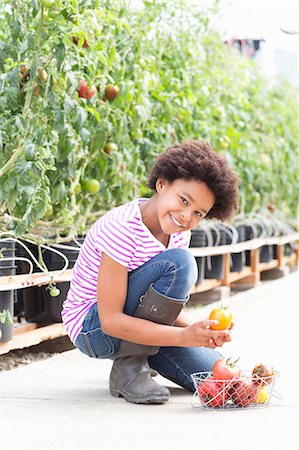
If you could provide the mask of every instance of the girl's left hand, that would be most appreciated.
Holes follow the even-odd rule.
[[[215,338],[210,339],[210,344],[214,346],[214,348],[217,347],[222,347],[225,342],[229,342],[233,339],[232,338],[230,333],[229,335],[221,337]],[[229,327],[228,331],[232,331],[232,330],[234,327],[234,322],[232,322],[230,327]]]

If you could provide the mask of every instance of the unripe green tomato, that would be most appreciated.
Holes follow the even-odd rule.
[[[98,180],[94,179],[91,179],[86,182],[85,187],[86,191],[93,194],[97,193],[100,189],[100,184]]]
[[[54,287],[50,289],[49,293],[51,297],[58,297],[60,294],[60,289],[56,288],[58,287]]]
[[[53,212],[53,206],[50,204],[49,204],[46,211],[45,216],[44,216],[46,219],[52,216]]]
[[[104,152],[108,154],[110,154],[114,151],[117,151],[118,150],[118,146],[114,143],[107,143],[104,148]]]
[[[81,193],[81,186],[79,182],[75,187],[74,189],[74,193],[77,195]]]
[[[139,129],[135,129],[134,131],[133,129],[132,135],[132,139],[137,140],[141,139],[143,135],[142,131]]]
[[[41,0],[42,7],[43,5],[46,8],[51,8],[55,5],[56,1],[54,0]]]
[[[48,75],[45,69],[41,68],[39,69],[38,70],[38,76],[39,80],[44,82],[47,81]]]

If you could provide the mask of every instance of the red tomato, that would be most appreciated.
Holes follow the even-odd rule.
[[[248,379],[242,379],[232,386],[229,391],[230,396],[235,406],[245,407],[255,403],[258,395],[258,385]]]
[[[115,99],[118,95],[119,94],[119,90],[118,86],[111,85],[107,85],[105,89],[104,100],[108,100],[111,101],[115,100]]]
[[[85,81],[81,81],[79,82],[80,86],[78,90],[78,93],[81,98],[89,99],[94,96],[96,92],[96,88],[94,87],[90,88],[92,89],[90,91],[89,88],[86,82]]]
[[[236,366],[236,362],[237,362],[239,358],[233,362],[230,358],[226,359],[222,358],[215,362],[212,369],[212,373],[215,380],[231,380],[235,378],[239,378],[241,373],[240,369]]]
[[[216,308],[211,311],[209,318],[211,320],[218,320],[219,323],[216,325],[212,325],[210,328],[213,330],[224,330],[229,329],[232,323],[232,315],[230,311],[225,307],[219,307],[221,308]]]
[[[202,381],[198,387],[198,393],[203,404],[213,407],[220,407],[224,405],[229,397],[228,390],[228,386],[226,386],[216,382],[213,377],[210,377],[203,381]]]
[[[273,376],[275,373],[272,368],[264,364],[260,363],[261,364],[256,365],[252,371],[252,377],[254,381],[260,384],[267,383],[267,384],[271,384],[273,379]]]

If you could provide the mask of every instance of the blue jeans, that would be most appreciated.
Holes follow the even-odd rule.
[[[169,249],[157,255],[140,267],[128,274],[128,289],[124,312],[129,315],[133,315],[141,298],[152,283],[155,290],[166,296],[179,300],[185,301],[192,287],[197,279],[197,267],[195,259],[188,250],[176,249]],[[204,347],[160,347],[158,353],[148,358],[149,365],[167,379],[171,380],[193,393],[194,389],[190,374],[196,372],[211,371],[214,362],[222,356],[217,351]],[[76,340],[75,344],[82,352],[91,357],[105,359],[105,358],[114,359],[119,349],[120,339],[106,335],[102,331],[96,303],[86,315],[82,330]]]

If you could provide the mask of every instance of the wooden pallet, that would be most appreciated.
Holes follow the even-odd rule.
[[[190,252],[196,257],[204,256],[223,255],[224,259],[224,274],[223,279],[219,280],[213,279],[206,279],[198,285],[193,287],[190,293],[192,294],[207,291],[222,286],[230,286],[236,282],[247,284],[254,286],[260,281],[261,273],[276,268],[281,268],[292,262],[298,265],[299,259],[299,252],[297,247],[293,257],[283,257],[283,245],[290,242],[296,242],[299,238],[299,233],[295,233],[290,235],[277,238],[268,238],[256,239],[232,245],[225,245],[217,247],[189,248]],[[24,348],[36,345],[43,341],[67,335],[62,323],[58,323],[44,326],[24,321],[20,324],[15,322],[13,339],[6,343],[0,343],[0,354],[5,354],[11,350]],[[36,273],[29,275],[19,275],[0,277],[0,292],[17,289],[44,285],[54,281],[59,282],[70,281],[72,274],[72,268],[62,273],[59,271],[50,272],[46,274],[42,273]],[[241,272],[230,272],[230,255],[233,253],[238,253],[249,249],[251,258],[250,267],[245,266]],[[273,260],[268,263],[259,263],[260,248],[265,245],[277,245],[277,259]],[[1,307],[1,294],[0,296],[0,309]]]

